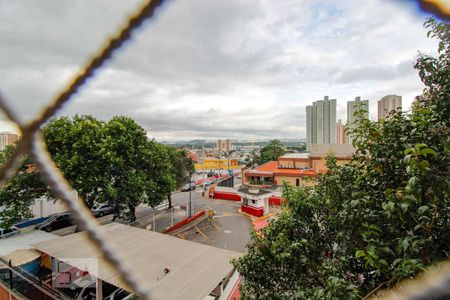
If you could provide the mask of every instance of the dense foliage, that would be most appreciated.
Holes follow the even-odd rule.
[[[277,160],[279,156],[284,155],[286,152],[285,148],[281,142],[279,140],[275,139],[275,140],[270,141],[270,143],[262,148],[259,152],[259,154],[255,153],[253,153],[253,162],[257,164],[263,164],[270,161],[275,161]]]
[[[86,206],[90,208],[100,203],[109,202],[115,209],[114,217],[120,217],[130,221],[135,220],[135,208],[142,203],[155,206],[162,202],[175,188],[179,179],[178,166],[174,161],[174,154],[177,160],[188,160],[185,153],[179,153],[147,138],[146,133],[134,120],[126,117],[116,117],[106,122],[98,120],[91,116],[77,116],[73,118],[63,117],[52,120],[43,129],[43,134],[49,152],[66,178],[84,201]],[[51,199],[51,191],[41,180],[37,171],[31,161],[27,159],[16,176],[14,176],[0,192],[0,204],[2,208],[0,215],[0,226],[7,227],[17,222],[31,217],[30,204],[41,195]],[[11,150],[0,157],[5,160]]]
[[[190,177],[195,171],[194,166],[194,162],[187,154],[186,150],[181,149],[177,149],[173,147],[168,146],[167,148],[175,180],[174,188],[178,188],[182,187],[184,183],[191,182]],[[172,208],[172,203],[171,198],[172,190],[167,194],[168,204],[168,208]]]
[[[295,189],[285,185],[284,196],[289,201],[279,218],[262,231],[262,235],[254,235],[247,254],[233,262],[244,278],[242,288],[243,298],[264,299],[291,298],[306,299],[359,299],[374,290],[394,285],[401,279],[410,278],[431,264],[449,258],[450,252],[450,96],[450,27],[448,23],[438,23],[431,18],[425,24],[430,30],[430,35],[440,40],[438,57],[419,54],[415,67],[426,87],[422,95],[416,98],[411,113],[394,112],[387,118],[374,123],[361,117],[351,133],[357,152],[351,163],[339,167],[331,157],[328,162],[331,170],[320,179],[317,186]]]
[[[10,180],[0,191],[0,228],[7,228],[20,221],[28,219],[32,217],[32,213],[30,209],[30,203],[41,197],[51,197],[51,193],[41,179],[38,172],[32,166],[31,161],[28,157],[19,169],[17,175],[13,176]],[[4,163],[8,157],[12,154],[14,147],[10,145],[0,152],[0,164]]]

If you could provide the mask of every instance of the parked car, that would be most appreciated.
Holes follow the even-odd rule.
[[[101,203],[98,207],[94,207],[91,211],[95,217],[101,217],[106,215],[111,214],[114,212],[114,208],[110,205],[106,203],[102,204]]]
[[[13,227],[12,227],[8,229],[0,229],[0,238],[6,238],[12,236],[14,236],[20,234],[20,232],[17,228]]]
[[[134,298],[133,295],[126,291],[126,290],[120,288],[116,290],[113,293],[103,299],[107,300],[126,300]]]
[[[96,294],[96,286],[95,282],[94,282],[82,287],[61,288],[57,288],[71,299],[80,300],[95,300]]]
[[[57,288],[71,299],[78,300],[96,300],[96,282],[89,282],[89,278],[83,287],[83,279],[79,280],[74,286],[65,288]],[[115,299],[113,300],[120,299],[124,300],[126,296],[131,294],[128,294],[121,296],[123,297],[109,298],[113,295],[118,294],[118,291],[122,291],[122,289],[118,288],[113,285],[106,283],[108,282],[103,282],[103,286],[102,289],[103,295],[107,295],[101,299]]]
[[[42,223],[38,224],[34,229],[49,232],[59,229],[75,225],[75,223],[72,216],[68,213],[59,213],[61,214],[57,214],[50,216],[47,220]]]
[[[193,182],[189,183],[188,183],[183,186],[182,190],[183,192],[186,191],[195,190],[196,187],[195,183],[191,183]]]

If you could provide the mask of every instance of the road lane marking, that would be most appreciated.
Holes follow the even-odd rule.
[[[207,236],[195,225],[194,224],[194,229],[195,227],[197,231],[206,239],[207,239]]]

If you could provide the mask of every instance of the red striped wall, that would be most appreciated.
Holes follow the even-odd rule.
[[[241,205],[241,209],[243,213],[244,212],[252,215],[258,217],[263,216],[264,212],[264,210],[261,206],[261,208],[256,208],[254,207]]]
[[[193,221],[206,213],[206,211],[204,210],[189,218],[184,219],[181,221],[166,229],[163,233],[168,233],[180,228],[185,225]]]
[[[236,193],[219,191],[214,191],[214,199],[230,200],[235,201],[241,201],[241,197],[237,194]]]
[[[280,206],[283,202],[283,199],[281,197],[271,196],[273,197],[269,197],[268,200],[270,205],[276,205]]]

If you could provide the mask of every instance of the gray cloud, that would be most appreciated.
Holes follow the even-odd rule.
[[[337,82],[342,83],[350,83],[358,81],[373,80],[390,80],[410,75],[412,72],[414,63],[410,60],[406,60],[395,65],[380,65],[382,66],[372,65],[360,67],[352,67],[342,70],[337,76]]]
[[[376,101],[385,94],[402,94],[406,105],[423,87],[411,65],[418,50],[430,51],[435,48],[435,42],[427,39],[422,24],[425,17],[416,15],[406,4],[399,9],[399,4],[384,0],[340,0],[332,2],[324,0],[255,1],[243,0],[180,0],[168,2],[151,21],[144,24],[133,37],[93,79],[65,106],[59,115],[92,114],[104,120],[122,114],[135,118],[152,135],[158,139],[202,137],[286,137],[301,138],[305,136],[305,106],[325,95],[338,99],[338,117],[344,119],[346,102],[358,95],[371,100],[372,113]],[[53,0],[45,0],[34,3],[18,0],[0,2],[0,90],[24,119],[29,119],[39,113],[43,105],[48,102],[99,47],[106,37],[112,35],[141,1],[111,2],[104,0],[93,1],[83,0],[70,3]],[[5,122],[0,122],[1,128],[6,128]]]

